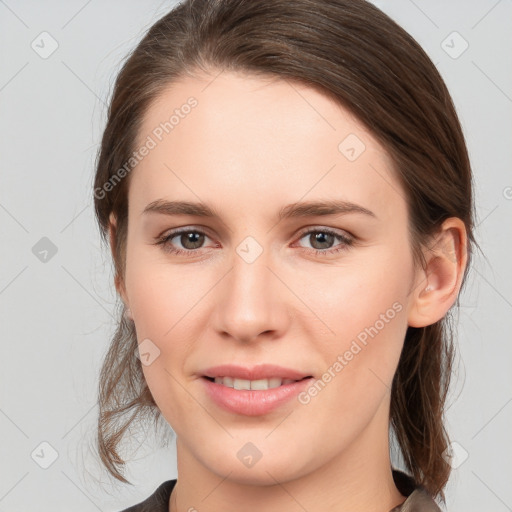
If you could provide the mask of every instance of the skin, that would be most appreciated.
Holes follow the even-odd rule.
[[[157,405],[177,435],[178,480],[169,503],[169,511],[229,512],[242,510],[289,511],[388,511],[405,500],[393,483],[388,445],[390,390],[408,325],[419,327],[431,324],[443,317],[456,299],[466,263],[464,223],[455,218],[446,220],[430,251],[424,250],[428,263],[426,270],[414,265],[404,193],[393,173],[391,162],[385,151],[355,117],[317,91],[300,84],[237,73],[214,71],[175,82],[149,107],[140,131],[140,143],[192,95],[199,103],[132,171],[129,193],[129,222],[125,279],[115,283],[134,320],[139,343],[148,338],[161,353],[143,372]],[[250,366],[265,362],[298,369],[319,379],[365,328],[371,326],[396,303],[402,308],[344,367],[307,405],[294,399],[267,415],[251,417],[223,411],[205,395],[199,371],[217,364],[234,362]],[[358,213],[276,220],[281,207],[297,201],[343,199],[370,209],[376,218]],[[221,219],[141,212],[156,199],[202,201],[214,206]],[[175,236],[168,246],[195,252],[193,257],[171,254],[154,241],[180,226],[199,229],[207,235],[194,246],[185,237]],[[337,148],[348,134],[356,134],[367,149],[352,163]],[[264,250],[251,265],[237,254],[237,246],[250,235]],[[344,242],[334,236],[315,243],[316,232],[328,227],[355,238],[354,244],[332,254]],[[237,452],[250,441],[263,455],[250,469],[237,459]],[[111,216],[111,241],[113,245],[116,221]],[[314,234],[300,235],[305,228],[317,228]]]

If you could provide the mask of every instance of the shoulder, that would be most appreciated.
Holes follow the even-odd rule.
[[[172,490],[175,486],[177,479],[164,481],[150,496],[143,501],[128,508],[121,511],[122,512],[168,512],[169,500]]]
[[[412,477],[398,470],[393,470],[393,477],[396,485],[402,495],[406,496],[406,500],[399,506],[392,509],[390,512],[442,512],[438,505],[424,487],[417,485]]]

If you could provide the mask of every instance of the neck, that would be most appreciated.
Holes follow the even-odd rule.
[[[242,510],[264,510],[268,512],[284,512],[302,509],[311,512],[388,512],[405,500],[394,484],[389,454],[389,402],[384,401],[371,422],[347,448],[326,461],[323,465],[296,478],[279,480],[272,476],[272,471],[266,471],[266,482],[236,478],[228,471],[225,475],[217,474],[198,460],[189,448],[177,438],[178,479],[170,499],[169,512],[185,512],[198,510],[212,512],[238,512]],[[273,472],[278,473],[279,467]]]

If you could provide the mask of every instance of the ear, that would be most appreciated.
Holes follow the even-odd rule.
[[[433,238],[424,252],[427,267],[417,272],[416,285],[414,289],[408,315],[408,325],[414,327],[423,327],[433,324],[444,317],[456,300],[462,283],[462,279],[467,262],[467,235],[465,226],[462,220],[458,218],[452,217],[445,220],[437,234]]]
[[[112,211],[109,216],[109,239],[112,256],[115,262],[116,256],[116,241],[117,219]],[[129,306],[124,285],[121,276],[116,272],[114,280],[116,289],[128,309],[126,310],[129,316]]]

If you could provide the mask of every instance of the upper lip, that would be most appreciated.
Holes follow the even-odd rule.
[[[219,377],[229,377],[248,380],[254,380],[274,378],[278,378],[296,380],[300,380],[311,375],[294,369],[282,367],[277,365],[269,364],[262,364],[251,367],[245,367],[237,365],[225,364],[209,368],[200,373],[204,376],[212,378]]]

